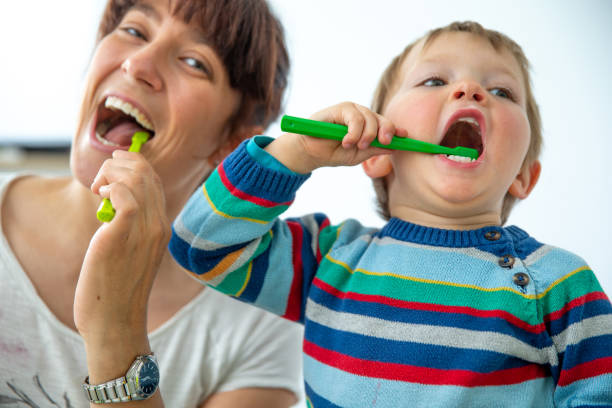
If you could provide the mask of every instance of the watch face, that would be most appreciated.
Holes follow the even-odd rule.
[[[140,369],[138,377],[138,386],[139,390],[144,397],[148,397],[153,394],[156,390],[158,386],[159,382],[159,372],[157,364],[151,359],[147,358],[144,362]]]

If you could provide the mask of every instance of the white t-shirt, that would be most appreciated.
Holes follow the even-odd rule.
[[[207,288],[149,336],[151,346],[158,359],[160,368],[160,387],[165,406],[171,408],[187,408],[196,407],[214,393],[248,387],[263,387],[286,388],[302,398],[301,353],[302,327]],[[3,233],[0,233],[0,406],[18,406],[75,408],[88,406],[81,386],[87,374],[84,345],[80,335],[60,322],[41,299],[10,248]],[[2,200],[7,185],[14,177],[0,176],[0,195]]]

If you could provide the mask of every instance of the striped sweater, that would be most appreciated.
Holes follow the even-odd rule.
[[[293,201],[296,191],[307,177],[256,160],[244,143],[221,164],[189,202],[173,226],[170,249],[175,258],[198,279],[220,291],[305,325],[303,356],[307,403],[313,407],[568,407],[612,406],[612,305],[584,260],[566,251],[539,243],[518,227],[488,227],[467,231],[442,230],[411,224],[394,217],[381,229],[366,228],[353,219],[334,226],[324,215],[316,214],[294,219],[278,219]]]

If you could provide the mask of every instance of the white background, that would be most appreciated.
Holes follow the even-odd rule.
[[[539,182],[531,196],[515,208],[509,223],[519,225],[541,241],[566,248],[584,257],[595,271],[608,295],[612,294],[612,225],[610,213],[612,202],[611,160],[607,157],[612,145],[607,123],[612,115],[612,1],[529,0],[499,2],[485,1],[314,0],[272,0],[272,5],[284,24],[292,61],[291,83],[286,102],[286,114],[306,117],[327,106],[346,100],[369,105],[376,82],[388,62],[408,44],[428,30],[458,20],[474,19],[486,27],[501,31],[521,44],[533,67],[534,91],[542,112],[544,131],[543,171]],[[65,0],[58,2],[43,0],[23,0],[2,3],[0,12],[0,142],[56,143],[69,141],[74,129],[81,84],[93,43],[97,20],[102,10],[103,0]],[[373,193],[369,180],[357,166],[349,169],[320,169],[306,184],[288,215],[298,215],[315,211],[325,211],[336,223],[347,217],[358,218],[367,224],[382,225],[373,207]],[[272,137],[281,133],[276,123],[267,131]]]

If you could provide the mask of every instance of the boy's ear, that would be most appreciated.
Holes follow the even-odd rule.
[[[392,157],[388,154],[374,156],[362,162],[362,166],[366,174],[371,178],[380,178],[385,176],[391,173],[393,169],[391,158]]]
[[[537,159],[529,165],[525,164],[511,185],[508,191],[514,197],[521,199],[525,199],[530,193],[535,186],[539,178],[541,171],[541,164]]]
[[[228,135],[226,139],[212,155],[208,157],[208,162],[211,167],[215,167],[240,144],[244,140],[253,136],[263,134],[263,127],[259,125],[243,125],[232,133]]]

